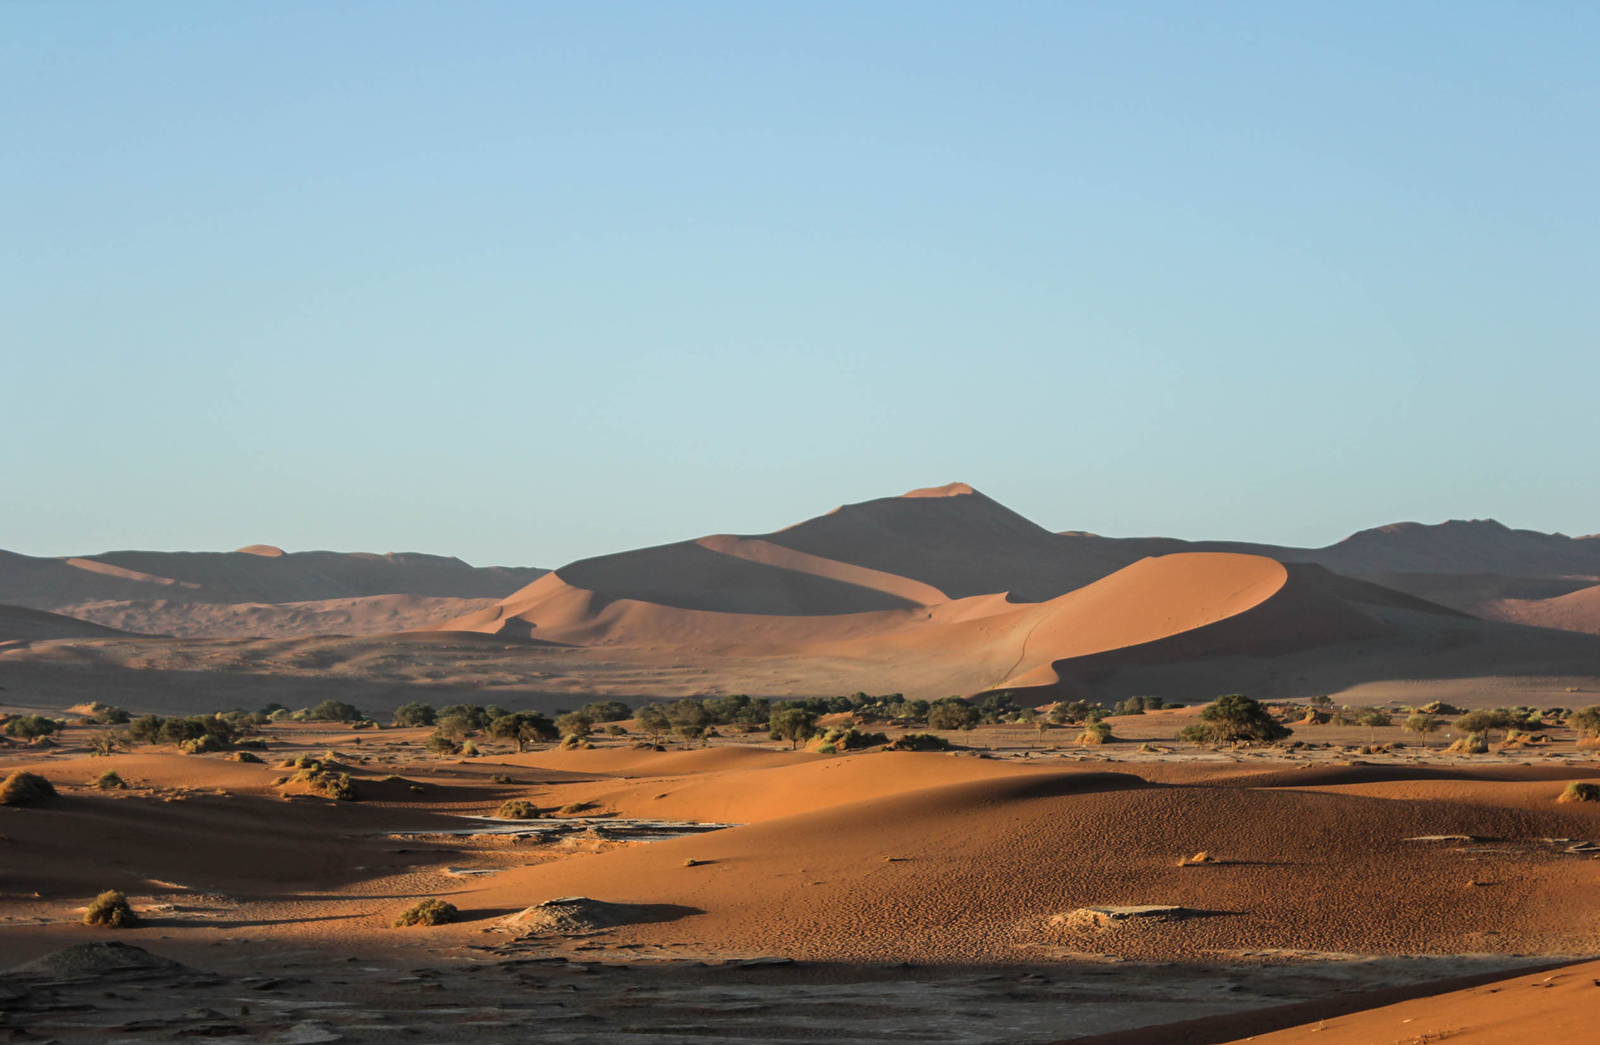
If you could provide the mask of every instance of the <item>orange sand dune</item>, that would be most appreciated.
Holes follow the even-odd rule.
[[[692,648],[698,652],[756,654],[793,653],[907,665],[905,693],[947,678],[947,691],[1049,685],[1061,679],[1061,666],[1093,655],[1102,658],[1082,670],[1101,670],[1107,655],[1139,650],[1145,660],[1182,659],[1223,651],[1265,654],[1382,634],[1386,629],[1316,583],[1267,558],[1225,553],[1187,553],[1146,559],[1087,586],[1042,603],[1016,604],[997,594],[890,611],[831,615],[736,614],[665,606],[634,599],[611,599],[575,587],[557,570],[495,607],[453,622],[448,627],[569,644]]]
[[[646,752],[638,759],[595,758],[612,752],[539,753],[526,763],[572,770],[605,766],[613,773],[623,769],[641,778],[638,782],[607,781],[570,791],[573,796],[624,816],[653,819],[690,819],[729,823],[753,823],[952,783],[1061,774],[1059,765],[1048,768],[1017,762],[954,757],[932,753],[886,752],[867,758],[852,756],[827,758],[805,753],[794,754],[727,747],[711,751],[669,755]],[[692,760],[685,755],[718,754],[748,751],[749,755],[738,759]]]
[[[485,884],[480,903],[509,907],[561,895],[584,894],[618,901],[685,904],[704,912],[665,929],[632,926],[629,939],[702,941],[738,952],[846,960],[884,960],[886,940],[906,941],[923,957],[941,961],[1019,960],[1050,947],[1170,959],[1241,947],[1375,953],[1418,953],[1593,946],[1600,938],[1550,897],[1578,896],[1593,879],[1588,861],[1535,854],[1512,875],[1496,872],[1448,848],[1405,842],[1417,835],[1464,834],[1492,838],[1582,837],[1595,821],[1552,803],[1543,810],[1506,809],[1460,801],[1411,801],[1303,791],[1151,784],[1128,772],[1028,772],[933,785],[755,822],[743,827],[565,862],[513,869]],[[1151,927],[1107,938],[1048,926],[1048,915],[1090,904],[1177,904],[1219,913],[1176,925]],[[854,756],[883,777],[895,777],[908,762],[886,754]],[[1198,869],[1178,867],[1176,857],[1205,849],[1228,862]],[[765,812],[782,812],[784,786],[768,795]],[[660,779],[660,793],[694,785]],[[733,812],[742,799],[731,798],[712,808]],[[756,789],[755,773],[729,787]],[[1351,917],[1356,912],[1382,911],[1382,917]],[[838,792],[823,785],[824,803]]]
[[[1538,972],[1452,992],[1414,999],[1364,1011],[1318,1019],[1303,1025],[1235,1040],[1263,1045],[1369,1045],[1373,1043],[1415,1045],[1447,1041],[1452,1045],[1534,1045],[1538,1043],[1578,1043],[1592,1041],[1600,1021],[1600,962],[1589,962],[1546,972]],[[1159,1039],[1182,1045],[1182,1037],[1172,1036]]]

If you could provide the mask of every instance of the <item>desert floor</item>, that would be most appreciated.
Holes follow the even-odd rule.
[[[591,750],[494,750],[467,760],[425,754],[426,729],[359,731],[306,723],[267,729],[260,764],[158,748],[90,758],[91,727],[68,727],[55,747],[7,749],[0,769],[27,768],[52,780],[60,796],[39,806],[0,809],[0,960],[9,967],[88,940],[121,940],[182,963],[191,971],[135,970],[122,988],[96,977],[51,973],[3,1017],[15,1040],[158,1040],[184,1033],[272,1041],[405,1040],[513,1040],[532,1023],[549,1040],[826,1040],[1058,1041],[1198,1019],[1190,1037],[1117,1037],[1117,1041],[1227,1041],[1237,1015],[1291,1003],[1325,1007],[1280,1013],[1278,1028],[1300,1011],[1325,1022],[1316,1042],[1383,1040],[1339,1005],[1381,1021],[1385,996],[1361,992],[1540,968],[1514,1004],[1520,1019],[1542,1004],[1595,1013],[1578,972],[1551,968],[1599,953],[1600,807],[1555,801],[1568,780],[1600,780],[1595,754],[1557,730],[1553,742],[1465,757],[1405,744],[1399,729],[1300,726],[1301,750],[1200,748],[1170,739],[1196,714],[1192,708],[1111,719],[1118,742],[1081,749],[1070,731],[991,726],[952,735],[954,753],[866,751],[828,757],[750,735],[659,751],[634,736],[598,739]],[[500,924],[528,906],[570,895],[633,906],[630,924],[534,933]],[[1477,1011],[1502,996],[1479,985],[1438,1011],[1455,1041],[1525,1041]],[[359,802],[310,795],[281,763],[302,754],[329,759],[352,774]],[[123,890],[144,919],[139,929],[93,929],[80,924],[84,905],[102,889]],[[1177,905],[1181,919],[1095,924],[1070,911],[1124,905]],[[435,927],[392,928],[399,912],[426,897],[454,903],[461,919]],[[535,803],[539,819],[493,820],[495,809],[514,797]],[[87,782],[113,768],[128,787],[102,791]]]

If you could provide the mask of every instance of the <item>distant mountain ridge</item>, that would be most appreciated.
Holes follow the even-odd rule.
[[[52,612],[147,634],[214,635],[298,635],[322,627],[342,633],[365,633],[371,629],[398,630],[500,598],[548,572],[537,568],[474,567],[456,558],[414,553],[345,553],[322,551],[288,553],[268,545],[253,545],[234,552],[175,552],[119,551],[63,558],[35,557],[0,550],[0,603]]]

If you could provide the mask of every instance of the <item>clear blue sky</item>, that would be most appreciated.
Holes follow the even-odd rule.
[[[1387,521],[1494,516],[1511,525],[1584,533],[1600,530],[1600,8],[1591,3],[274,3],[10,1],[0,18],[0,547],[40,555],[123,548],[224,549],[260,540],[293,549],[429,550],[483,563],[554,565],[582,556],[720,531],[763,532],[848,502],[963,479],[1052,529],[1322,544]]]

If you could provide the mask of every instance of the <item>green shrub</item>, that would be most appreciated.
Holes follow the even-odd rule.
[[[125,782],[115,770],[108,769],[93,778],[88,782],[88,786],[102,790],[125,789],[127,786]]]
[[[96,701],[90,704],[84,720],[85,724],[101,724],[118,725],[130,723],[131,717],[128,712],[121,708]]]
[[[29,739],[46,736],[58,732],[62,727],[62,723],[42,715],[33,714],[15,717],[6,722],[3,728],[5,735],[16,738]]]
[[[39,803],[55,796],[57,792],[50,781],[42,776],[23,770],[15,770],[0,783],[0,805],[15,806],[25,806]]]
[[[958,697],[949,697],[936,701],[931,705],[927,718],[927,724],[931,729],[948,730],[968,728],[977,724],[982,717],[982,712]]]
[[[564,805],[558,810],[561,815],[576,815],[592,808],[593,803],[587,802],[572,802]]]
[[[180,742],[179,747],[184,754],[201,754],[218,752],[224,750],[225,744],[217,735],[208,733],[192,739]]]
[[[123,894],[116,891],[105,891],[98,895],[88,907],[83,918],[83,924],[93,926],[103,926],[111,928],[131,928],[139,925],[139,920]]]
[[[834,755],[838,753],[837,747],[831,743],[824,743],[818,747],[817,752],[823,755]]]
[[[434,708],[427,704],[418,702],[412,702],[396,708],[393,715],[393,724],[398,727],[407,727],[430,726],[435,724],[437,717],[437,713]]]
[[[402,913],[394,923],[394,927],[405,927],[421,925],[434,926],[450,923],[456,920],[458,911],[454,904],[431,898],[422,901]]]
[[[495,812],[494,817],[503,819],[526,820],[540,818],[540,809],[527,799],[511,799],[502,803]]]
[[[1573,781],[1568,783],[1557,801],[1562,802],[1600,802],[1600,785],[1589,783]]]
[[[330,699],[320,703],[309,711],[306,719],[320,721],[357,722],[368,718],[360,709],[348,703]]]

